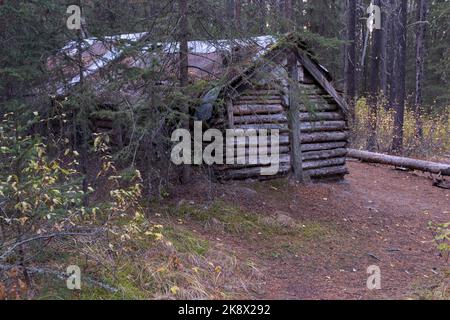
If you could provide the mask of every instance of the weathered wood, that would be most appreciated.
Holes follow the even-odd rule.
[[[326,150],[307,152],[303,152],[302,157],[304,161],[309,160],[317,160],[330,158],[345,157],[347,154],[347,149],[343,148],[338,148],[340,149]],[[303,147],[302,145],[302,149],[303,151]]]
[[[327,102],[321,103],[316,103],[312,102],[311,104],[306,104],[302,103],[299,107],[300,112],[307,112],[311,113],[325,111],[334,111],[338,110],[338,106],[335,104],[325,103]]]
[[[281,100],[283,99],[268,100],[261,98],[263,99],[247,100],[236,100],[234,101],[234,105],[250,105],[248,104],[255,105],[282,105],[285,103]]]
[[[348,157],[357,159],[365,162],[376,163],[395,166],[400,167],[437,174],[440,174],[444,176],[450,176],[450,165],[420,160],[408,158],[393,156],[382,154],[364,151],[349,149]]]
[[[317,151],[335,149],[341,148],[345,148],[347,144],[348,143],[344,141],[342,142],[320,143],[306,144],[302,144],[302,151],[306,152],[311,151]]]
[[[245,101],[252,100],[250,101],[256,100],[256,101],[264,99],[265,100],[280,100],[280,96],[278,95],[262,95],[256,96],[244,95],[237,98],[236,101],[241,101],[239,102]]]
[[[275,104],[277,105],[235,105],[234,108],[234,114],[237,115],[244,115],[263,114],[274,114],[281,113],[285,110],[284,109],[280,104]]]
[[[334,167],[329,167],[317,169],[310,170],[306,170],[306,172],[310,177],[314,178],[318,178],[330,176],[337,176],[341,175],[343,176],[349,173],[348,169],[344,166],[338,166]]]
[[[303,121],[316,121],[337,120],[343,120],[344,116],[337,112],[319,112],[313,113],[315,112],[303,112],[301,113],[300,114],[300,119]]]
[[[234,158],[235,164],[228,164],[223,166],[222,165],[220,170],[234,169],[239,168],[245,168],[249,167],[258,166],[260,167],[269,165],[266,163],[261,163],[266,159],[262,159],[259,157],[255,157],[255,161],[258,163],[250,163],[250,159],[246,156],[244,157],[238,157]],[[291,160],[289,154],[284,154],[279,156],[279,163],[280,165],[285,164],[290,164]]]
[[[231,100],[227,101],[227,106],[228,124],[229,128],[234,128],[234,120],[233,105],[231,101],[229,101]]]
[[[289,131],[289,128],[287,124],[253,124],[251,125],[236,125],[235,128],[238,129],[242,129],[246,130],[250,129],[263,130],[277,130],[286,132]]]
[[[315,169],[320,168],[337,166],[341,165],[345,165],[346,161],[344,156],[340,158],[335,158],[322,160],[314,161],[304,161],[303,164],[303,169],[306,170]]]
[[[234,120],[235,124],[249,124],[268,123],[287,123],[287,119],[288,120],[286,116],[282,114],[274,114],[272,115],[264,115],[242,116],[235,116]]]
[[[345,141],[347,140],[349,136],[348,132],[318,132],[316,133],[312,133],[302,134],[302,141],[303,143],[324,142],[336,142]]]
[[[346,115],[350,113],[347,105],[344,99],[339,95],[335,89],[323,74],[311,60],[308,56],[299,50],[296,50],[297,57],[303,66],[310,72],[313,77],[323,88],[327,93],[331,95]]]
[[[235,142],[234,146],[238,148],[247,147],[249,148],[254,147],[259,147],[259,143],[257,141],[256,143],[249,141],[251,139],[247,138],[245,144]],[[290,140],[289,136],[284,135],[280,135],[279,138],[279,145],[281,146],[290,145]],[[271,140],[272,139],[268,138],[267,143],[268,147],[272,146],[271,145]]]
[[[346,130],[347,129],[345,121],[324,121],[320,122],[310,122],[302,123],[301,126],[301,131],[303,132],[332,131]]]
[[[256,147],[239,146],[234,148],[235,152],[235,154],[240,154],[242,151],[246,156],[253,155],[258,155],[260,151],[260,148]],[[285,154],[289,154],[290,150],[290,146],[280,146],[278,152],[280,155]],[[227,147],[224,154],[226,154],[226,151],[229,150],[231,151],[232,147]],[[270,147],[269,145],[268,150],[270,153]]]
[[[242,95],[257,96],[261,96],[274,95],[276,96],[280,94],[281,92],[278,90],[245,90]]]
[[[291,129],[291,162],[295,179],[299,182],[304,182],[305,178],[303,169],[302,156],[301,126],[298,95],[298,88],[299,74],[297,65],[298,63],[296,57],[294,55],[288,58],[289,75],[291,82],[289,86],[289,107],[288,111],[289,125]]]
[[[253,168],[247,168],[235,170],[229,170],[218,173],[219,178],[227,180],[239,180],[251,178],[260,178],[260,179],[269,177],[271,176],[261,176],[261,167],[255,167]],[[285,165],[280,165],[280,167],[277,175],[273,176],[274,177],[285,174],[289,172],[291,168],[290,164],[283,164]]]

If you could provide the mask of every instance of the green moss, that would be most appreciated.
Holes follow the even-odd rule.
[[[169,240],[174,246],[177,251],[184,253],[191,253],[196,254],[200,256],[204,256],[208,251],[210,246],[208,241],[201,238],[195,234],[189,231],[179,228],[174,228],[170,227],[165,229],[165,238]]]

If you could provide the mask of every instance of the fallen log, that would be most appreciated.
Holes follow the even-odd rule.
[[[409,169],[432,173],[436,174],[440,174],[444,176],[450,176],[450,165],[408,158],[394,156],[351,149],[348,149],[348,157],[357,159],[364,162],[375,163],[407,168]]]

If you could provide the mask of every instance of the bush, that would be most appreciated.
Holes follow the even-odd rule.
[[[421,121],[423,125],[423,140],[419,139],[416,134],[417,128],[416,116],[413,110],[408,106],[405,111],[404,130],[404,147],[403,152],[405,156],[428,157],[448,153],[450,149],[450,107],[440,114],[430,115],[422,115]],[[378,152],[385,153],[390,153],[393,134],[395,111],[385,107],[386,102],[381,102],[377,108],[377,118],[376,147]],[[365,98],[362,98],[357,101],[355,109],[355,121],[352,125],[352,147],[358,149],[365,149],[369,135],[369,107]]]

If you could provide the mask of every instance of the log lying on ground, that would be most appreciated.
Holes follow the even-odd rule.
[[[364,151],[349,149],[348,152],[348,157],[357,159],[365,162],[376,163],[395,166],[402,167],[410,169],[415,170],[437,174],[441,174],[445,176],[450,176],[450,165],[431,162],[407,158],[375,153]]]

